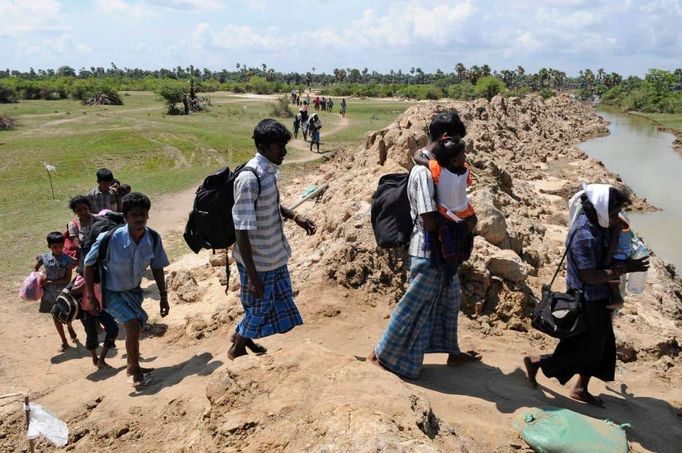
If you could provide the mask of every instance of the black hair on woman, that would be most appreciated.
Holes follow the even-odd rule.
[[[73,211],[75,211],[76,207],[81,204],[85,204],[91,211],[92,207],[92,206],[89,198],[85,196],[80,195],[72,197],[69,203],[69,208]]]
[[[449,165],[453,157],[464,151],[466,147],[465,142],[459,137],[450,137],[446,135],[440,138],[438,143],[433,152],[435,158],[441,167],[445,167]]]
[[[622,207],[630,202],[628,197],[625,193],[618,189],[614,187],[609,187],[609,197],[608,210],[611,211],[622,208]]]

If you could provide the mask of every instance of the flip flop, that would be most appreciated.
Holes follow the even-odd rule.
[[[145,374],[143,372],[142,377],[142,381],[137,381],[135,380],[135,376],[129,376],[128,381],[129,384],[136,389],[139,389],[148,385],[152,382],[152,378],[150,374],[149,373]]]
[[[482,358],[482,356],[474,351],[469,351],[465,352],[461,352],[456,359],[452,360],[448,357],[447,364],[449,366],[456,366],[464,363],[480,361]]]
[[[584,396],[576,397],[572,395],[569,395],[571,398],[577,401],[583,402],[587,404],[602,408],[604,408],[605,404],[602,399],[589,393]]]

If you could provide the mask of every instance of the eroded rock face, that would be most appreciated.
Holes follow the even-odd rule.
[[[563,252],[566,234],[567,200],[584,181],[607,182],[622,187],[616,176],[574,146],[580,141],[607,133],[606,122],[596,115],[592,106],[576,102],[567,96],[560,95],[547,100],[534,96],[486,101],[420,104],[409,109],[384,129],[368,134],[365,149],[340,151],[314,174],[283,187],[283,200],[296,198],[311,184],[329,184],[329,188],[317,202],[304,204],[300,209],[317,221],[318,231],[313,241],[292,225],[285,226],[294,254],[290,266],[295,285],[312,280],[330,281],[353,291],[353,300],[371,305],[396,303],[403,294],[407,280],[408,261],[404,250],[380,250],[375,243],[370,220],[370,207],[378,179],[387,173],[408,171],[413,165],[412,154],[428,142],[426,127],[437,112],[456,109],[467,127],[467,158],[476,180],[469,195],[479,219],[473,257],[459,270],[464,296],[463,311],[473,313],[475,303],[484,304],[483,312],[499,320],[516,319],[523,324],[528,316],[528,295],[532,291],[539,295],[540,285],[548,282]],[[655,264],[653,272],[665,282],[657,292],[656,303],[664,315],[682,322],[682,286],[663,267]],[[489,268],[490,258],[498,253],[492,263],[494,274]],[[556,283],[563,280],[563,270]]]

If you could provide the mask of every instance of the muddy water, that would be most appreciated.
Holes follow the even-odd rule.
[[[682,155],[672,149],[673,135],[657,130],[653,123],[643,118],[624,114],[610,108],[600,107],[597,112],[611,123],[609,135],[587,141],[578,146],[591,157],[602,160],[608,169],[620,175],[625,183],[632,187],[636,193],[661,210],[656,212],[630,215],[633,227],[636,233],[643,237],[648,246],[653,249],[659,257],[676,266],[678,273],[682,272]]]

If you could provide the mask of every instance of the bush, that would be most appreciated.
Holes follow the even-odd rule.
[[[458,100],[470,100],[476,97],[474,85],[470,81],[466,81],[456,84],[450,86],[447,91],[448,97]]]
[[[271,107],[270,112],[271,116],[285,118],[290,118],[294,116],[294,113],[290,110],[289,101],[289,97],[285,95],[278,98],[276,103],[271,103]]]
[[[17,94],[14,88],[0,83],[0,103],[12,103],[17,102]]]
[[[544,99],[548,99],[554,96],[555,94],[553,90],[548,88],[543,88],[539,93]]]
[[[490,100],[496,95],[501,93],[506,90],[506,86],[501,80],[496,77],[492,76],[487,76],[479,79],[475,86],[475,91],[476,95],[480,97],[484,97],[489,100]]]
[[[505,91],[503,94],[504,95],[508,97],[522,97],[529,93],[530,92],[530,88],[528,86],[524,85],[523,86]]]
[[[183,84],[166,84],[159,89],[158,93],[167,105],[168,109],[168,113],[173,115],[182,113],[175,104],[182,103],[185,98],[187,91]]]
[[[14,129],[16,125],[16,121],[11,117],[5,114],[0,114],[0,131],[9,130],[10,130]]]

